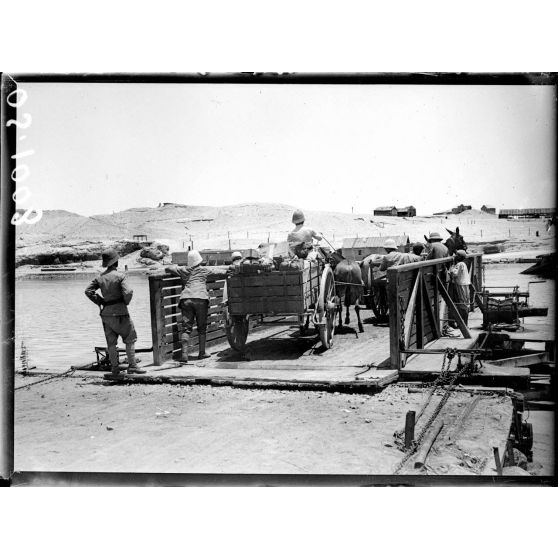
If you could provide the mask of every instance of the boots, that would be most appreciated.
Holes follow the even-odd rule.
[[[135,353],[135,343],[130,343],[126,345],[126,351],[128,363],[128,374],[141,374],[146,373],[146,371],[138,367],[136,360]]]
[[[118,349],[116,345],[113,345],[108,347],[108,353],[111,365],[111,374],[115,375],[119,373],[119,364]]]
[[[208,358],[211,356],[210,354],[205,352],[206,338],[206,334],[200,334],[198,338],[199,344],[199,349],[198,360]]]
[[[123,376],[120,374],[119,365],[118,350],[116,345],[109,345],[107,348],[110,361],[111,365],[111,372],[104,374],[104,379],[113,379],[118,378]]]
[[[183,333],[181,337],[182,344],[181,351],[181,355],[179,359],[179,362],[186,364],[188,363],[188,354],[189,346],[190,334],[186,333]]]

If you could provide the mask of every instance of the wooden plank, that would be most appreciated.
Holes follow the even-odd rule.
[[[390,364],[392,368],[399,369],[401,364],[401,359],[399,342],[401,331],[399,303],[399,284],[399,276],[395,270],[398,266],[387,269],[388,275],[388,282],[387,286],[388,294],[390,337]]]
[[[422,274],[417,278],[419,281],[417,292],[416,325],[417,333],[417,347],[421,348],[425,345],[424,338],[424,316],[422,282]],[[417,271],[420,275],[421,270]]]
[[[235,300],[247,298],[272,297],[299,297],[303,294],[302,286],[289,286],[285,285],[281,286],[263,286],[259,285],[246,288],[239,290],[232,290],[228,296],[229,300]]]
[[[228,288],[232,290],[233,289],[252,286],[269,286],[292,285],[290,286],[300,285],[304,282],[302,273],[270,272],[257,275],[234,275],[228,278]]]
[[[423,281],[422,286],[424,295],[426,300],[425,307],[429,323],[432,329],[431,329],[430,333],[434,333],[436,337],[440,337],[439,323],[436,319],[434,314],[433,305],[433,301],[430,297],[428,292],[428,288],[425,281]]]
[[[150,305],[151,325],[153,352],[154,364],[159,365],[162,363],[161,348],[161,335],[160,333],[163,329],[163,319],[161,309],[161,282],[158,278],[150,277],[149,280]]]
[[[235,302],[229,301],[229,308],[231,313],[239,315],[244,314],[301,314],[305,312],[305,308],[304,301],[300,300],[275,300],[258,299],[239,302]]]
[[[417,294],[421,280],[421,275],[420,270],[415,278],[415,282],[409,299],[404,321],[404,329],[405,341],[404,348],[409,347],[411,335],[411,327],[414,320],[416,324],[416,312],[415,312],[417,300]]]

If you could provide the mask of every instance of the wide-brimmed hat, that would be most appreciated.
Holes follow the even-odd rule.
[[[456,255],[457,259],[463,260],[466,259],[467,255],[466,251],[460,249],[455,252],[455,257]]]
[[[118,262],[119,258],[119,256],[115,249],[108,249],[102,252],[102,266],[104,267],[108,267],[112,265],[117,262]]]
[[[231,258],[233,261],[237,259],[242,259],[243,256],[242,255],[239,251],[234,251],[231,256]]]
[[[302,211],[303,210],[298,210],[298,209],[294,211],[292,218],[292,222],[296,225],[304,223],[305,219],[305,217]]]
[[[431,232],[429,236],[429,241],[442,241],[442,239],[441,235],[437,232]]]
[[[188,267],[193,267],[200,264],[203,260],[202,256],[200,254],[197,250],[190,250],[188,253],[187,257]]]
[[[396,250],[398,248],[394,239],[389,238],[385,241],[384,245],[384,249],[392,249]]]

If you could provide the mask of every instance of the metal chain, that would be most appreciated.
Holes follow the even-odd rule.
[[[446,382],[449,376],[449,371],[452,360],[457,353],[458,359],[458,364],[456,368],[456,372],[451,378],[440,401],[439,401],[432,414],[413,443],[395,469],[393,474],[398,474],[399,472],[411,457],[415,453],[422,442],[427,432],[439,414],[441,410],[451,395],[455,382],[461,377],[475,372],[478,369],[474,363],[475,357],[474,353],[471,354],[471,362],[464,365],[461,364],[461,353],[453,349],[446,349],[439,378],[435,381],[426,403],[421,410],[416,420],[420,417],[428,405],[436,389]],[[395,432],[394,436],[400,437],[403,431]],[[444,369],[446,359],[447,354],[448,365],[445,371]]]
[[[46,378],[33,382],[16,387],[14,391],[17,390],[30,387],[38,384],[45,383],[61,379],[61,378],[68,377],[75,373],[76,369],[72,366],[69,370],[63,373]]]

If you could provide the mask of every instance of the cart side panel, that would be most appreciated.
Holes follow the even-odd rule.
[[[319,281],[319,269],[317,265],[301,270],[266,272],[254,275],[237,274],[228,277],[228,291],[229,309],[232,314],[303,314],[316,300]]]

